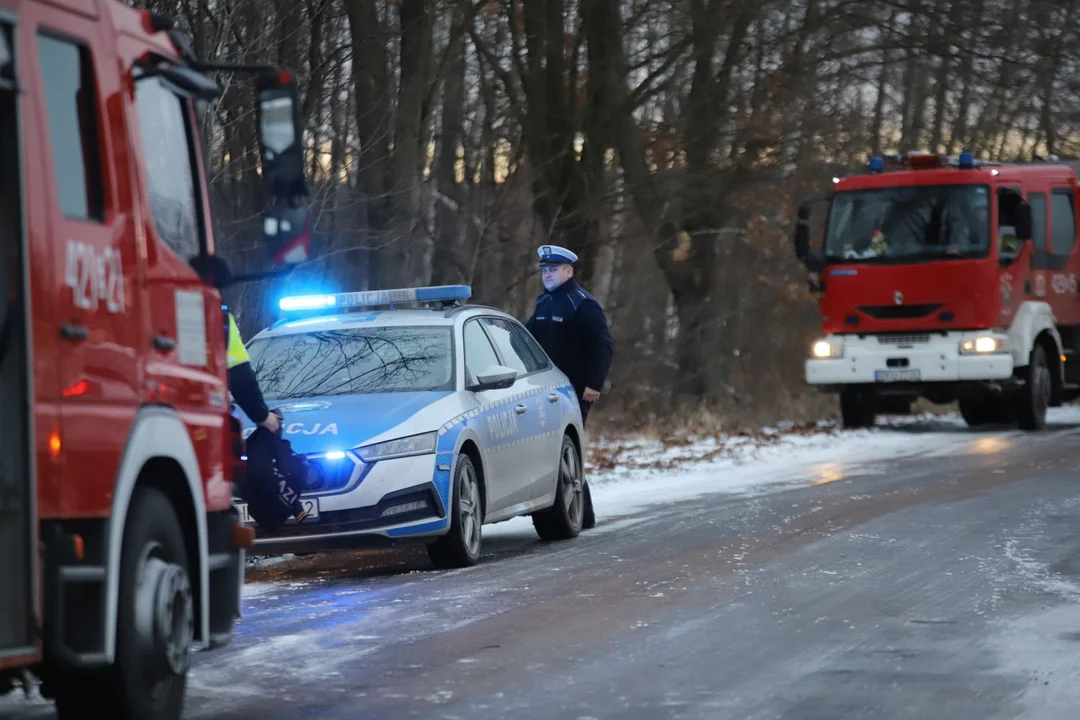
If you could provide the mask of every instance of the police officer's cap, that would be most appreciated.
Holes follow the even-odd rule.
[[[578,256],[570,250],[559,246],[549,245],[542,245],[537,250],[540,260],[540,265],[549,265],[572,264],[578,260]]]

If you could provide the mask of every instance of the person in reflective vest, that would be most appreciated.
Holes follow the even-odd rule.
[[[228,312],[227,368],[229,389],[236,403],[252,422],[269,430],[274,434],[279,433],[281,425],[279,415],[269,410],[264,398],[245,346],[232,313]]]

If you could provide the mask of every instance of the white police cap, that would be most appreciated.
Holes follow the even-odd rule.
[[[541,264],[573,264],[578,260],[578,256],[570,250],[559,246],[549,245],[542,245],[537,250]]]

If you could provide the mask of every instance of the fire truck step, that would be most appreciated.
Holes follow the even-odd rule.
[[[105,568],[98,566],[61,566],[60,573],[62,579],[67,582],[84,583],[99,582],[103,582],[106,577]]]

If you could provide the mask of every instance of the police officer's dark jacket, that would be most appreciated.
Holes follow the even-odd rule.
[[[526,326],[560,370],[567,375],[580,398],[586,387],[600,391],[603,387],[613,358],[613,343],[607,320],[599,303],[572,278],[553,290],[541,293],[537,298],[534,311]]]

